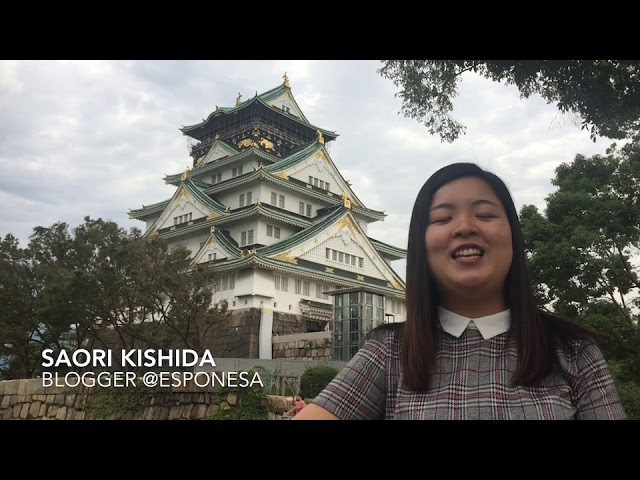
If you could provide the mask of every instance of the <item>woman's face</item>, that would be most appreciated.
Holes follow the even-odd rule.
[[[433,198],[429,215],[429,220],[425,235],[425,243],[429,267],[433,273],[443,295],[448,299],[467,298],[493,299],[497,295],[503,295],[505,281],[512,261],[513,253],[510,224],[503,206],[490,186],[484,181],[475,177],[464,177],[446,184],[437,191]]]

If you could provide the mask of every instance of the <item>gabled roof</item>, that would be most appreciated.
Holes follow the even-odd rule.
[[[392,287],[404,289],[404,282],[384,260],[380,254],[370,242],[368,238],[359,225],[354,219],[351,210],[339,205],[334,211],[328,211],[326,216],[313,225],[292,235],[283,241],[256,249],[256,253],[262,257],[269,257],[300,265],[300,261],[310,263],[314,262],[300,258],[311,250],[308,248],[311,238],[316,243],[323,238],[323,233],[327,234],[326,230],[330,229],[334,230],[339,222],[338,232],[344,231],[361,238],[363,243],[368,244],[374,267],[384,276]],[[336,267],[321,266],[335,272]],[[316,248],[312,243],[311,249]]]
[[[209,249],[212,244],[221,250],[228,254],[229,261],[235,260],[243,258],[242,252],[228,234],[229,232],[214,228],[207,239],[200,248],[192,260],[192,264],[203,263],[201,260]]]
[[[256,103],[261,105],[270,110],[277,113],[282,116],[309,128],[313,130],[320,130],[325,137],[327,141],[334,140],[339,134],[313,125],[302,119],[296,117],[268,104],[259,95],[240,103],[240,105],[233,107],[219,107],[214,111],[202,122],[188,126],[183,126],[180,130],[183,134],[191,136],[191,133],[195,133],[199,129],[207,125],[209,121],[218,117],[237,113]],[[282,94],[282,92],[274,96],[272,98]]]
[[[332,224],[343,216],[349,211],[340,205],[327,211],[323,218],[318,219],[313,225],[292,235],[286,239],[282,241],[268,246],[262,247],[257,250],[261,255],[271,256],[283,252],[300,243],[310,238],[312,238],[327,227]]]
[[[307,228],[313,224],[310,218],[269,204],[263,203],[257,203],[235,209],[230,211],[228,216],[217,219],[214,223],[216,226],[235,222],[247,218],[258,215],[302,228]]]
[[[202,191],[194,181],[189,178],[182,182],[170,200],[168,200],[162,212],[147,231],[144,236],[152,235],[157,229],[158,225],[164,221],[164,212],[170,207],[172,203],[178,201],[183,194],[182,192],[187,192],[209,209],[211,214],[218,216],[225,216],[229,215],[225,206],[210,197],[204,193]]]
[[[172,199],[169,199],[149,205],[144,205],[139,209],[131,209],[128,213],[129,217],[133,219],[138,219],[142,220],[148,217],[162,212],[170,202]]]
[[[393,246],[380,241],[369,237],[369,239],[376,250],[388,257],[394,259],[404,259],[407,255],[407,251],[398,247]]]
[[[235,271],[246,268],[255,267],[278,271],[323,281],[344,287],[363,287],[396,298],[405,299],[404,283],[401,289],[394,288],[388,283],[380,279],[359,275],[353,272],[334,268],[332,273],[327,272],[325,265],[307,261],[301,259],[296,265],[276,259],[263,256],[253,252],[243,251],[243,257],[236,260],[221,262],[217,262],[214,266],[215,271],[223,272],[228,271]]]
[[[334,163],[324,145],[317,140],[315,140],[297,153],[269,166],[265,167],[265,171],[272,173],[280,172],[286,169],[290,169],[296,165],[306,160],[317,152],[321,152],[328,161],[331,166],[331,170],[335,172],[342,183],[341,187],[349,192],[349,196],[359,207],[366,208],[363,203],[357,196],[349,184],[344,178]],[[298,180],[303,183],[306,189],[308,184],[301,180],[291,177],[294,181]],[[327,191],[316,187],[311,187],[322,193]]]
[[[218,168],[244,159],[248,157],[255,156],[265,161],[265,163],[271,164],[280,160],[278,157],[267,153],[255,147],[250,147],[227,157],[221,158],[212,162],[198,165],[190,172],[190,177],[198,177]],[[179,183],[183,173],[175,173],[177,174],[166,175],[164,178],[165,183],[176,185]],[[206,188],[212,185],[206,184],[205,188]]]

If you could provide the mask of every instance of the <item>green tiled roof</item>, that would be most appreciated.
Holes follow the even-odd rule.
[[[298,119],[297,117],[287,114],[283,111],[268,104],[259,96],[250,99],[240,103],[240,105],[233,107],[225,107],[219,108],[211,113],[204,122],[188,126],[184,126],[179,130],[184,134],[189,135],[189,133],[206,125],[209,121],[211,119],[221,115],[236,113],[257,102],[274,111],[294,121],[312,129],[321,131],[324,135],[333,139],[337,137],[337,133],[313,125],[304,120]]]
[[[378,292],[403,299],[405,298],[405,291],[382,286],[379,282],[374,283],[343,276],[339,274],[332,274],[320,269],[310,267],[311,261],[304,266],[296,265],[271,258],[268,258],[259,253],[252,255],[247,255],[245,251],[245,257],[238,259],[220,263],[215,265],[215,270],[220,271],[236,270],[256,266],[274,270],[305,275],[315,279],[320,279],[327,282],[348,287],[365,287]],[[323,264],[321,268],[326,268]]]
[[[221,225],[234,222],[256,215],[260,215],[286,223],[303,228],[311,226],[313,222],[307,217],[264,203],[253,204],[230,211],[228,216],[218,219],[213,223],[216,225]]]
[[[219,167],[245,158],[254,155],[268,162],[273,163],[281,160],[275,156],[262,151],[254,147],[251,147],[235,153],[232,155],[227,157],[223,157],[215,161],[200,165],[193,168],[190,172],[190,177],[193,178],[203,175]],[[170,184],[177,185],[180,181],[183,173],[175,173],[177,174],[166,175],[164,178],[165,183]],[[207,183],[205,188],[211,186]]]
[[[390,257],[396,257],[397,259],[401,259],[406,258],[407,253],[406,250],[385,243],[375,239],[368,237],[375,249],[380,252],[385,254]]]
[[[258,252],[262,255],[270,256],[284,251],[308,239],[313,237],[322,230],[339,219],[349,211],[342,206],[337,206],[335,210],[327,212],[324,218],[320,219],[311,226],[292,235],[286,239],[275,244],[259,248]]]
[[[166,207],[169,203],[171,199],[167,199],[153,204],[147,205],[139,209],[131,209],[128,214],[130,218],[135,219],[142,219],[149,216],[159,212],[161,213]]]

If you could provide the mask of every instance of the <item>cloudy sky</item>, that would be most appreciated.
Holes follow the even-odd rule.
[[[500,175],[509,187],[519,210],[524,203],[544,207],[544,197],[554,190],[550,182],[556,165],[573,160],[575,154],[603,154],[612,141],[600,137],[594,144],[571,115],[562,115],[538,96],[521,101],[516,88],[493,83],[471,73],[464,75],[454,106],[453,117],[467,126],[467,133],[453,144],[443,143],[415,121],[399,115],[400,100],[394,97],[396,87],[377,73],[378,61],[0,61],[0,206],[0,237],[12,232],[25,246],[33,227],[63,221],[75,227],[87,216],[112,220],[125,227],[143,227],[143,222],[128,219],[127,210],[170,198],[176,187],[165,185],[162,176],[183,171],[190,163],[186,139],[178,129],[201,121],[218,106],[233,106],[239,91],[245,99],[281,84],[284,71],[288,73],[294,96],[311,123],[341,134],[330,146],[330,156],[366,207],[387,212],[386,221],[370,224],[369,236],[405,249],[411,209],[419,188],[436,169],[455,161],[471,161]]]

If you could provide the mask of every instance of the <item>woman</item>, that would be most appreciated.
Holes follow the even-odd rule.
[[[413,210],[409,232],[407,259],[407,321],[403,324],[386,325],[374,330],[365,344],[334,379],[295,419],[624,419],[625,415],[607,365],[590,332],[578,326],[538,310],[528,281],[521,229],[514,204],[506,186],[497,176],[469,163],[458,163],[442,168],[430,177],[419,192]]]

